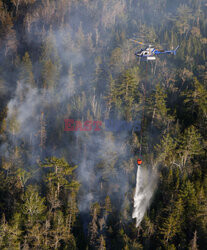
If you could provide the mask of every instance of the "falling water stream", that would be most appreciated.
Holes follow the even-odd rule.
[[[145,212],[148,207],[150,203],[150,201],[154,192],[155,186],[155,176],[151,176],[150,172],[140,166],[139,165],[137,169],[136,188],[134,196],[134,208],[133,212],[132,217],[136,219],[136,227],[138,227],[142,220],[145,214]]]

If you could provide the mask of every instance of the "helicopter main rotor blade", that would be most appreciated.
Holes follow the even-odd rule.
[[[139,41],[132,39],[128,39],[139,44],[144,45],[146,45],[142,42],[139,42]]]

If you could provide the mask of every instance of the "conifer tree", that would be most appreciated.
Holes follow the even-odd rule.
[[[42,198],[40,197],[36,187],[29,185],[27,188],[27,189],[23,198],[24,203],[22,206],[22,212],[25,217],[25,222],[26,226],[30,227],[32,226],[39,221],[40,221],[44,218],[44,214],[46,207],[44,203],[45,203],[45,198]]]
[[[197,239],[197,231],[195,231],[194,234],[194,236],[190,243],[189,250],[198,250]]]
[[[89,225],[89,241],[90,247],[95,248],[97,246],[99,235],[99,230],[97,222],[98,222],[98,218],[100,211],[100,205],[97,203],[96,203],[92,205],[91,209],[91,213],[92,219]]]
[[[0,248],[3,249],[20,249],[21,237],[22,232],[20,224],[21,222],[20,213],[15,213],[10,223],[7,222],[5,216],[5,214],[4,213],[1,220],[0,229]]]
[[[103,235],[101,235],[99,239],[99,243],[98,250],[106,250],[106,245]]]
[[[176,149],[176,143],[170,135],[171,134],[166,134],[168,135],[163,135],[162,139],[161,140],[160,144],[156,145],[155,148],[156,151],[158,155],[158,161],[160,161],[166,165],[164,166],[169,166],[171,164],[175,162],[176,153],[175,155]]]
[[[79,187],[79,186],[72,188],[70,194],[68,195],[67,210],[67,215],[66,220],[67,228],[68,228],[67,230],[69,234],[70,235],[72,228],[76,220],[76,216],[79,210],[78,211],[77,202],[77,194]]]
[[[28,52],[25,52],[25,54],[22,60],[21,67],[20,66],[19,80],[24,83],[28,86],[34,87],[34,79],[32,63]]]
[[[159,122],[160,123],[165,124],[165,125],[169,123],[172,119],[168,114],[168,108],[166,106],[166,101],[167,95],[164,91],[164,90],[159,83],[156,87],[155,98],[155,104],[154,102],[155,112],[154,110],[155,114],[154,115]]]
[[[68,79],[66,85],[66,90],[69,97],[74,95],[75,93],[75,87],[76,89],[75,80],[75,76],[73,72],[73,67],[71,63],[68,71]]]
[[[8,13],[4,13],[6,14],[2,16],[1,21],[3,25],[2,27],[3,39],[5,40],[2,40],[4,47],[4,55],[5,57],[11,55],[16,52],[17,48],[17,44],[16,33],[14,27],[13,21],[11,16],[12,15]]]
[[[185,130],[183,135],[181,135],[178,139],[179,147],[177,151],[178,154],[180,155],[182,167],[183,166],[184,168],[188,160],[190,160],[193,156],[197,155],[202,154],[203,150],[201,142],[202,142],[201,139],[202,138],[200,134],[194,126],[191,126]]]
[[[184,103],[187,103],[189,106],[189,110],[190,108],[191,112],[203,112],[199,115],[205,116],[200,118],[203,119],[207,116],[207,91],[205,87],[195,78],[193,84],[194,90],[190,90],[186,93],[183,94],[186,95],[186,100],[185,98]]]
[[[109,196],[106,196],[105,201],[105,214],[106,216],[110,213],[112,212],[112,208],[111,201]]]
[[[39,145],[41,148],[41,150],[42,152],[45,146],[46,140],[46,124],[44,116],[44,112],[41,112],[40,123],[40,128],[39,132],[40,136],[40,145]]]
[[[28,180],[31,178],[31,173],[21,168],[18,168],[16,174],[17,172],[17,175],[21,184],[21,187],[24,189]]]
[[[79,185],[77,181],[75,181],[71,178],[74,170],[78,167],[76,166],[73,167],[68,164],[64,158],[60,158],[53,157],[46,159],[41,165],[41,167],[45,168],[49,168],[51,169],[49,173],[48,173],[46,177],[46,181],[51,184],[53,184],[56,190],[55,192],[58,198],[61,190],[61,188],[67,189],[76,188]]]

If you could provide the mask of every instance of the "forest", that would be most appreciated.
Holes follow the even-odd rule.
[[[191,250],[206,249],[207,243],[207,65],[207,2],[202,0],[34,0],[0,0],[0,250],[54,249],[123,250],[187,249]],[[143,203],[144,216],[138,224],[132,217],[138,167],[136,163],[138,157],[142,158],[143,180],[150,194]],[[135,56],[135,51],[145,48],[139,44],[134,43],[129,39],[135,39],[160,49],[173,50],[179,45],[176,55],[158,55],[155,61],[143,61]],[[101,130],[81,131],[78,127],[73,131],[66,131],[64,119],[72,119],[80,124],[89,121],[102,121]],[[106,129],[104,122],[114,120],[131,124],[139,123],[136,128],[117,130]]]

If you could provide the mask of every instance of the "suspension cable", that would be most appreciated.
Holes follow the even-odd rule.
[[[146,60],[146,74],[145,78],[144,91],[144,103],[143,107],[142,120],[141,125],[140,140],[140,157],[142,154],[142,141],[143,137],[142,139],[143,135],[142,137],[143,132],[144,120],[145,107],[146,101],[146,93],[147,77],[147,64],[148,64]]]

